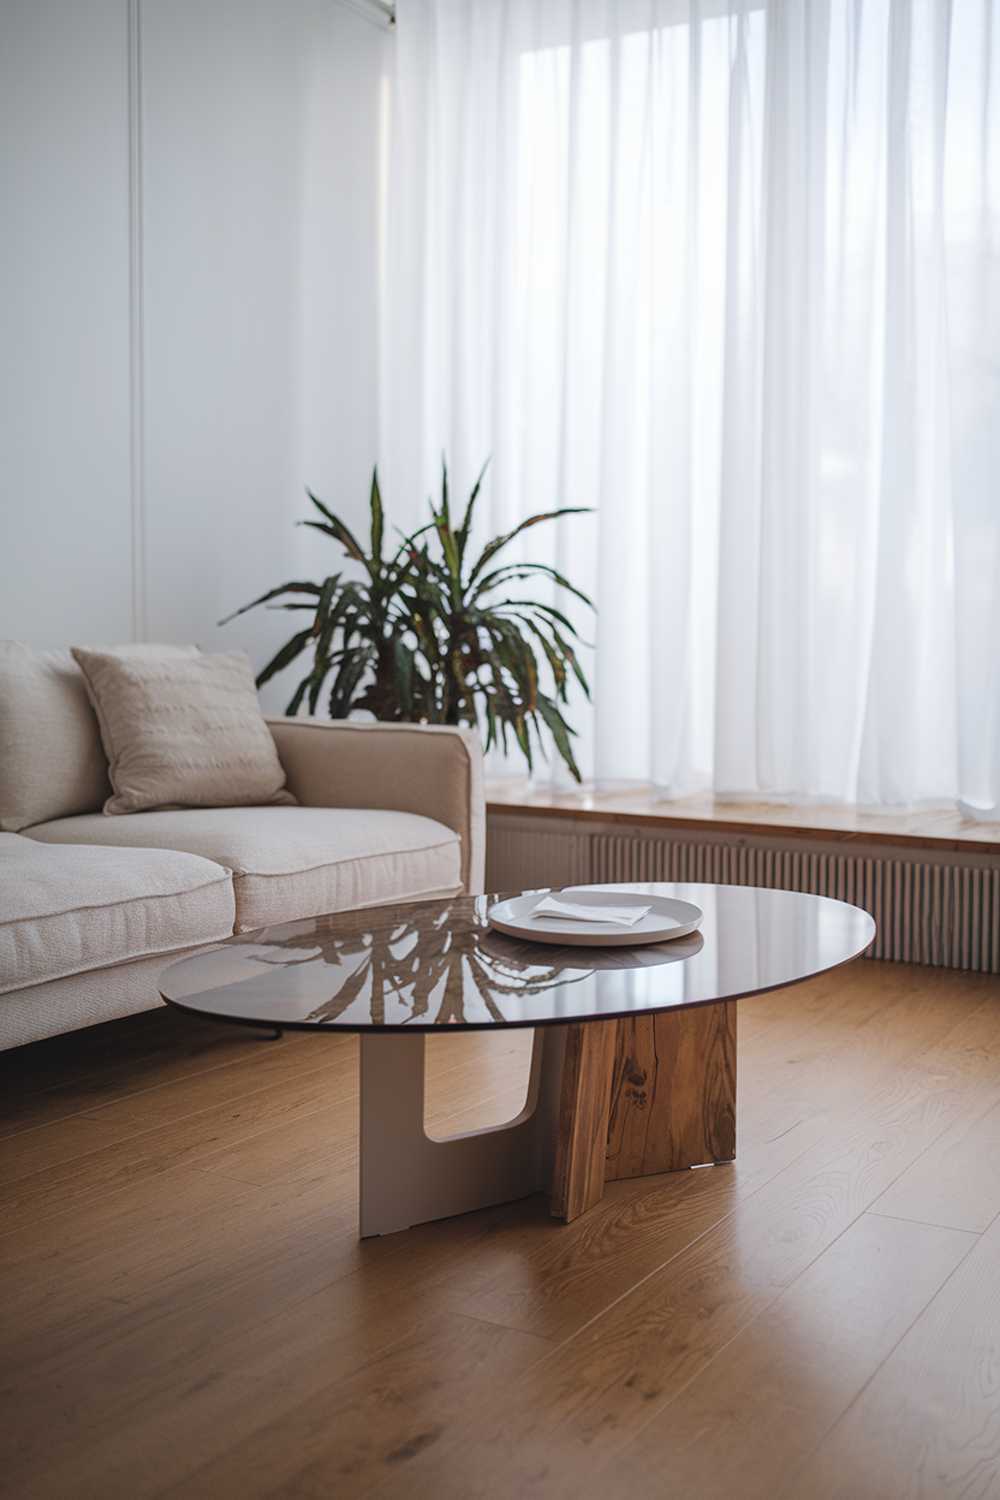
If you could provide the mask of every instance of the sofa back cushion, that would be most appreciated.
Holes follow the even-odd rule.
[[[230,807],[293,802],[275,745],[260,708],[252,669],[246,653],[199,654],[184,660],[154,658],[138,659],[125,652],[98,652],[74,648],[73,654],[82,671],[97,714],[113,793],[103,807],[108,814],[131,813],[165,807]]]
[[[98,722],[88,696],[85,681],[69,650],[36,651],[20,642],[0,642],[0,832],[16,832],[33,824],[98,810],[111,791]],[[189,656],[198,654],[196,647],[134,646],[115,648],[139,656],[154,654]]]
[[[31,824],[99,809],[108,789],[107,768],[97,724],[82,676],[68,651],[35,651],[17,642],[0,642],[0,831],[15,832]]]

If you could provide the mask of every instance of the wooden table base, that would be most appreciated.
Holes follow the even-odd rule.
[[[424,1039],[417,1033],[361,1036],[360,1220],[362,1236],[382,1234],[548,1189],[552,1214],[568,1222],[599,1202],[607,1181],[732,1160],[735,1154],[736,1002],[724,1002],[626,1020],[549,1026],[536,1031],[526,1108],[509,1124],[443,1140],[431,1140],[424,1129]]]
[[[562,1079],[560,1119],[551,1192],[551,1214],[570,1220],[600,1201],[606,1181],[678,1170],[735,1158],[736,1002],[722,1003],[628,1020],[570,1026]]]

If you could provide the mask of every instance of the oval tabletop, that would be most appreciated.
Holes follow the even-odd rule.
[[[697,903],[705,913],[700,931],[686,938],[634,949],[554,948],[504,936],[488,928],[488,911],[499,896],[469,897],[356,910],[288,923],[245,934],[170,965],[161,976],[160,991],[166,1001],[197,1014],[235,1023],[298,1029],[353,1031],[432,1031],[442,1027],[485,1030],[496,1026],[535,1026],[626,1017],[736,999],[799,982],[855,958],[873,942],[876,924],[867,912],[843,902],[811,894],[724,885],[630,883],[626,886],[592,887],[674,896]]]

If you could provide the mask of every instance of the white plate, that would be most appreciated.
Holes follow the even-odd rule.
[[[651,909],[638,923],[628,928],[612,923],[574,921],[550,916],[532,918],[531,914],[548,893],[543,891],[519,896],[493,905],[488,914],[489,926],[505,934],[544,944],[591,946],[631,946],[654,943],[687,936],[699,927],[703,914],[700,908],[691,902],[628,890],[612,891],[596,887],[575,887],[553,892],[561,899],[611,907],[649,905]]]

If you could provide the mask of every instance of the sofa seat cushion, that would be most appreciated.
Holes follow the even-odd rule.
[[[384,810],[272,806],[248,808],[183,809],[142,812],[122,817],[84,816],[38,825],[27,831],[29,838],[50,842],[179,849],[210,859],[234,872],[237,932],[329,912],[455,893],[461,889],[460,838],[452,829],[421,815]]]
[[[17,835],[0,833],[0,994],[52,980],[223,939],[233,932],[235,908],[231,871],[200,857],[172,850],[101,847],[54,847]]]

